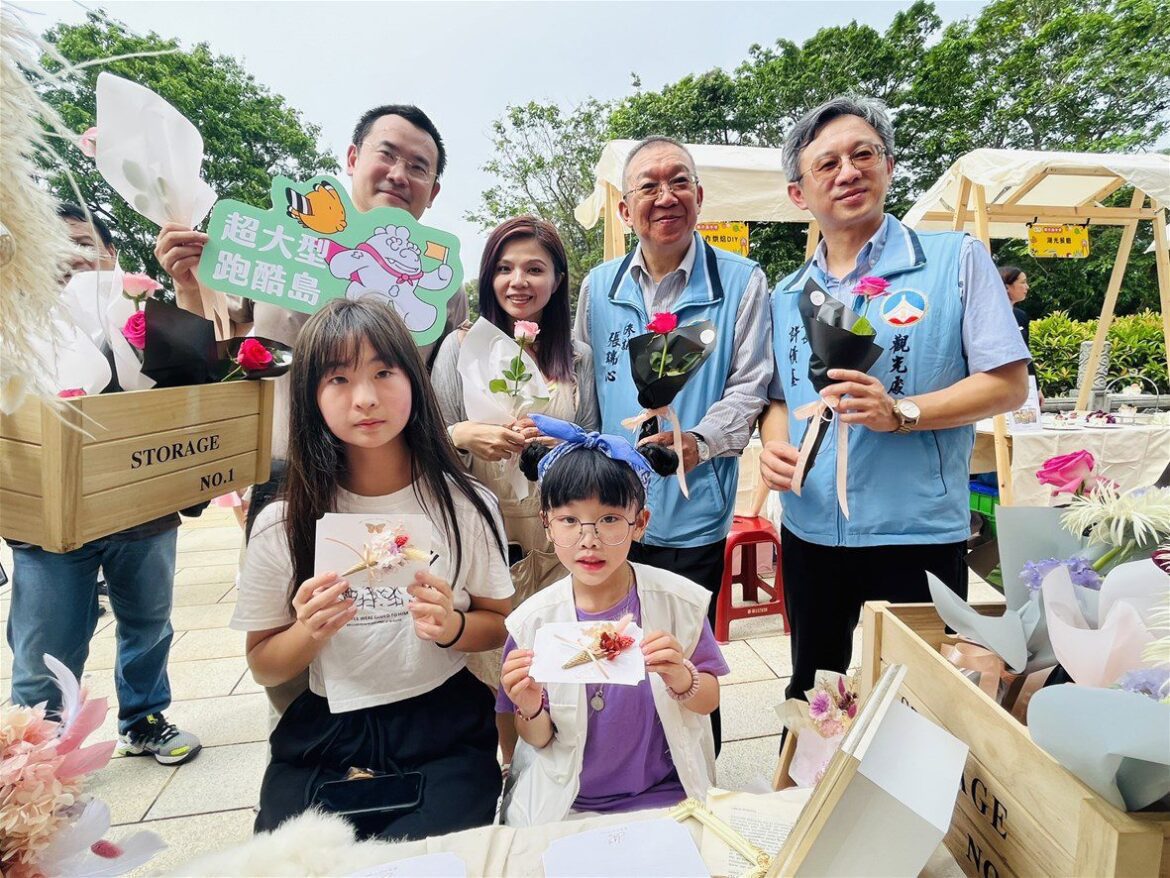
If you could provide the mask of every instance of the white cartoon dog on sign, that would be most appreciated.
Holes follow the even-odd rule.
[[[351,280],[346,292],[346,298],[356,300],[368,295],[377,296],[394,307],[412,332],[423,332],[435,324],[438,314],[438,308],[418,298],[416,289],[443,290],[450,282],[454,273],[450,266],[442,264],[432,271],[422,271],[421,249],[409,240],[409,230],[403,226],[377,228],[368,240],[351,249],[330,241],[325,257],[331,273],[338,278]]]

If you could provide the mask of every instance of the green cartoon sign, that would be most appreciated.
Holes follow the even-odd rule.
[[[272,180],[272,208],[265,210],[233,200],[220,200],[213,209],[207,231],[209,239],[198,267],[198,278],[205,287],[310,314],[332,299],[373,296],[395,307],[420,347],[436,341],[443,331],[447,301],[461,289],[462,277],[458,239],[451,234],[421,225],[408,212],[394,208],[379,208],[366,213],[356,211],[338,180],[322,175],[301,184],[280,176]]]

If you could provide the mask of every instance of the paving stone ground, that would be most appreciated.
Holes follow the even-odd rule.
[[[236,599],[234,579],[242,534],[230,510],[211,507],[199,519],[185,520],[180,531],[172,622],[175,632],[169,667],[174,702],[167,717],[201,737],[205,748],[193,762],[173,769],[146,758],[117,758],[90,779],[89,790],[110,804],[114,825],[110,836],[115,840],[140,828],[150,828],[167,840],[168,848],[138,874],[151,874],[176,868],[200,854],[232,845],[249,837],[267,752],[268,710],[264,691],[251,680],[244,656],[244,635],[226,628]],[[773,706],[780,702],[791,671],[789,644],[779,615],[734,622],[724,652],[732,673],[722,684],[723,747],[717,763],[718,785],[733,789],[764,789],[769,784],[777,754],[780,726]],[[109,612],[98,622],[83,680],[93,696],[113,695],[114,619]],[[0,693],[8,697],[12,658],[5,641],[0,646]],[[116,710],[111,709],[103,727],[90,741],[104,740],[116,736]],[[972,599],[994,599],[998,594],[973,577]],[[0,625],[7,623],[11,585],[0,588]],[[4,545],[0,557],[11,577],[12,553]],[[855,637],[855,660],[860,661],[860,627]]]

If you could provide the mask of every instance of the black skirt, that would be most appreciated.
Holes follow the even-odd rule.
[[[498,741],[492,694],[464,668],[434,690],[404,701],[338,714],[330,714],[327,700],[307,690],[290,705],[270,737],[271,759],[264,776],[255,831],[268,831],[309,808],[321,784],[343,778],[350,767],[368,768],[381,772],[421,772],[425,777],[422,804],[415,810],[355,826],[361,838],[416,839],[487,825],[493,821],[502,783],[496,755]]]

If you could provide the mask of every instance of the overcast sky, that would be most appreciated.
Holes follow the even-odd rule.
[[[906,2],[548,2],[533,3],[261,2],[20,2],[33,28],[42,31],[59,22],[80,23],[87,9],[101,7],[135,31],[177,38],[184,47],[206,41],[215,53],[234,56],[256,78],[321,127],[321,142],[342,164],[356,118],[367,108],[389,102],[416,103],[432,117],[447,143],[449,162],[441,194],[423,222],[455,233],[461,240],[466,277],[475,277],[485,234],[463,218],[494,180],[480,168],[491,157],[490,125],[510,105],[534,100],[572,106],[591,96],[607,100],[632,94],[631,73],[639,75],[644,89],[655,90],[686,76],[719,67],[731,71],[746,58],[751,44],[772,45],[778,37],[801,43],[822,27],[857,21],[882,31]],[[984,3],[941,0],[935,6],[945,22],[975,14]]]

